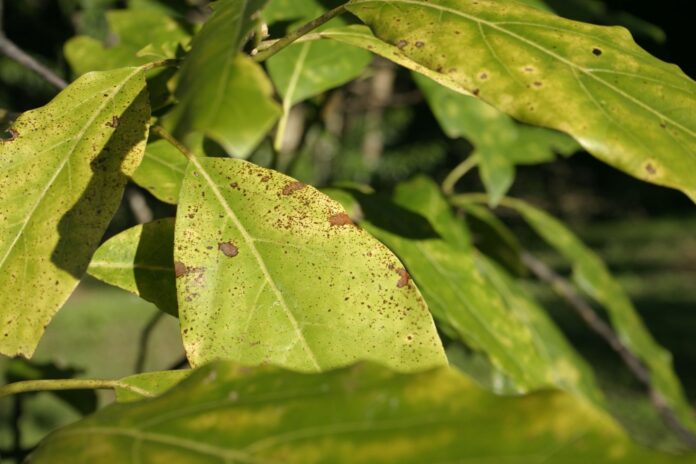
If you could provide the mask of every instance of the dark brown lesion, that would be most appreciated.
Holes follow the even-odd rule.
[[[296,181],[297,182],[292,182],[284,186],[282,190],[282,194],[288,196],[286,195],[290,195],[296,191],[303,189],[306,185],[302,182]]]
[[[120,120],[118,116],[114,115],[110,121],[106,122],[106,126],[114,129],[118,128],[119,124],[120,124]]]
[[[231,258],[236,257],[239,253],[239,249],[233,243],[229,242],[222,242],[218,244],[218,250],[222,252],[226,256]]]
[[[331,226],[337,226],[354,225],[353,221],[348,214],[344,213],[339,213],[329,217],[329,222]]]
[[[398,282],[397,283],[397,287],[400,288],[407,286],[410,280],[410,274],[403,268],[397,270],[397,272],[400,276],[400,278]]]
[[[187,274],[188,272],[188,267],[183,263],[178,261],[174,263],[175,278],[179,278]]]

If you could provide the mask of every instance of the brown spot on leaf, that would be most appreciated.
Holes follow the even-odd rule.
[[[188,270],[187,266],[183,263],[178,261],[174,263],[175,277],[178,278],[183,276],[187,274]]]
[[[657,169],[655,167],[652,163],[648,163],[645,165],[645,169],[647,173],[651,175],[655,175],[657,173]]]
[[[421,48],[425,45],[424,42],[420,41],[416,41],[415,44],[415,45],[417,48]]]
[[[402,288],[406,286],[410,280],[410,276],[406,269],[401,268],[397,270],[397,272],[400,276],[400,280],[396,283],[398,288]]]
[[[220,251],[226,256],[231,258],[235,257],[239,254],[239,250],[235,245],[230,242],[220,242],[222,243],[218,243],[218,250]]]
[[[472,92],[474,96],[478,96],[480,93],[480,89],[476,88],[472,90]]]
[[[300,190],[306,186],[304,183],[298,181],[287,184],[283,189],[282,192],[283,195],[290,195],[296,191]]]
[[[405,40],[402,39],[398,41],[396,45],[398,49],[402,49],[409,43]]]
[[[484,80],[488,79],[488,74],[485,72],[481,72],[478,77],[479,77],[480,80]]]
[[[340,213],[334,215],[329,218],[329,223],[333,226],[338,226],[353,225],[353,222],[349,216],[345,213]]]
[[[602,51],[601,49],[597,48],[593,48],[592,53],[596,56],[601,56],[603,52]]]
[[[106,123],[106,126],[109,127],[116,129],[118,127],[120,123],[120,118],[119,120],[118,116],[114,115],[111,120]]]

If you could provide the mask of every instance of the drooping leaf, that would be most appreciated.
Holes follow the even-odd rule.
[[[690,463],[695,459],[663,454],[634,445],[610,417],[574,396],[558,392],[548,392],[522,397],[499,397],[480,388],[456,371],[444,368],[413,374],[398,374],[368,363],[321,374],[301,374],[270,368],[251,369],[220,362],[200,368],[159,398],[110,406],[89,418],[50,434],[31,457],[33,463],[72,464],[103,462],[166,462],[197,463],[226,462],[265,463],[320,463],[529,462],[579,463],[592,462],[633,463]]]
[[[539,209],[519,200],[507,199],[505,205],[518,211],[533,229],[550,245],[572,264],[573,278],[580,289],[605,308],[613,326],[623,344],[645,364],[651,374],[650,382],[684,423],[696,431],[696,419],[672,366],[672,355],[654,340],[623,288],[611,274],[602,260],[565,226],[561,222]]]
[[[215,11],[192,41],[191,50],[183,62],[175,95],[179,102],[170,114],[164,119],[164,123],[174,135],[185,142],[196,132],[204,134],[219,144],[230,154],[237,157],[247,157],[273,125],[281,114],[278,105],[272,98],[273,88],[262,68],[239,50],[254,25],[253,15],[265,4],[265,0],[250,0],[241,2],[234,0],[219,0],[213,4]]]
[[[511,379],[517,392],[525,392],[555,386],[578,393],[599,403],[601,395],[594,384],[592,372],[542,310],[526,295],[519,290],[493,266],[479,268],[477,254],[470,244],[463,222],[454,217],[446,200],[432,180],[422,177],[398,186],[389,202],[374,196],[354,194],[364,218],[360,224],[393,250],[405,264],[408,271],[422,291],[433,314],[448,335],[487,355],[495,367]]]
[[[375,360],[400,370],[412,370],[445,363],[444,353],[429,312],[416,286],[410,281],[398,259],[383,245],[367,233],[355,226],[340,205],[316,190],[282,174],[238,160],[214,158],[191,159],[180,196],[175,235],[175,262],[181,326],[189,360],[194,366],[221,357],[249,364],[274,363],[298,370],[315,371],[348,364],[361,359]]]
[[[367,24],[378,38],[399,48],[399,54],[444,77],[438,81],[454,83],[453,88],[467,91],[523,122],[559,130],[572,135],[582,146],[599,159],[640,179],[681,190],[696,201],[696,111],[696,84],[677,67],[656,59],[636,45],[625,28],[596,26],[567,20],[512,0],[470,2],[461,0],[351,0],[347,8]]]
[[[190,375],[193,371],[189,369],[184,370],[178,370],[155,372],[151,372],[130,376],[122,379],[118,382],[123,386],[117,386],[115,390],[117,401],[123,403],[141,400],[155,396],[158,396],[176,385]]]
[[[67,41],[64,47],[65,55],[74,73],[78,76],[90,71],[99,71],[143,64],[153,60],[149,57],[138,56],[139,51],[149,45],[153,45],[156,49],[169,56],[174,56],[177,45],[188,38],[188,34],[184,31],[178,23],[162,12],[154,10],[144,10],[130,9],[126,10],[115,10],[107,12],[107,19],[111,33],[117,37],[117,44],[107,47],[100,41],[88,36],[77,36]]]
[[[90,275],[105,282],[135,294],[155,304],[162,310],[174,316],[177,314],[176,286],[173,259],[174,235],[174,218],[167,218],[131,228],[113,237],[99,247],[93,257],[88,269]]]
[[[179,192],[185,169],[188,163],[185,157],[168,142],[163,140],[159,140],[147,145],[142,162],[132,177],[133,181],[147,190],[160,200],[175,205],[178,201]]]
[[[86,270],[91,257],[119,204],[127,178],[134,172],[142,158],[150,115],[143,68],[125,68],[112,71],[86,74],[73,83],[44,107],[24,113],[15,122],[11,130],[12,138],[0,142],[0,294],[0,354],[31,356],[48,322],[69,296]]]

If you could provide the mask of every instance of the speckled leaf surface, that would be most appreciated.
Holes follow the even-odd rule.
[[[72,38],[65,43],[64,50],[65,56],[73,71],[78,76],[90,71],[105,70],[128,66],[140,65],[152,61],[152,57],[144,56],[138,56],[138,52],[149,45],[159,52],[161,58],[174,56],[177,45],[181,42],[187,40],[189,36],[177,22],[162,12],[154,10],[140,10],[129,9],[108,11],[106,15],[113,42],[115,36],[116,44],[107,47],[100,41],[88,36],[77,36]]]
[[[246,55],[238,52],[255,23],[252,18],[264,4],[266,0],[220,0],[213,4],[214,12],[192,41],[191,50],[183,62],[175,94],[178,104],[164,119],[164,124],[180,139],[187,142],[192,133],[202,133],[219,144],[230,154],[237,157],[247,157],[273,126],[280,114],[279,106],[272,98],[273,88],[263,69]]]
[[[415,374],[399,374],[367,363],[321,374],[300,374],[271,368],[251,369],[219,362],[201,368],[160,397],[139,402],[113,405],[82,421],[59,430],[48,436],[30,458],[32,463],[73,464],[101,462],[252,463],[326,463],[523,462],[584,463],[692,463],[694,458],[665,455],[632,444],[623,431],[606,415],[574,397],[560,392],[548,392],[522,397],[500,397],[483,390],[454,370],[443,368]]]
[[[176,385],[189,376],[193,371],[189,369],[143,373],[123,378],[118,382],[123,386],[115,388],[116,400],[121,403],[132,402],[160,395]]]
[[[515,208],[541,237],[571,263],[573,271],[573,278],[580,289],[605,308],[613,326],[624,345],[640,359],[651,372],[651,383],[685,424],[696,430],[696,420],[693,409],[686,398],[678,378],[673,370],[671,354],[655,341],[623,288],[611,274],[599,256],[586,246],[562,223],[541,210],[519,200],[508,200],[505,205]]]
[[[157,198],[165,203],[174,204],[178,203],[179,192],[188,160],[166,140],[158,140],[147,145],[142,162],[132,177],[133,181],[150,192]]]
[[[625,28],[596,26],[567,20],[512,0],[483,0],[475,2],[463,0],[350,0],[348,9],[366,23],[380,39],[399,48],[401,54],[469,92],[523,122],[559,130],[572,135],[588,151],[605,162],[643,180],[679,189],[696,199],[696,104],[696,84],[677,67],[658,60],[637,46]]]
[[[418,369],[446,363],[444,353],[429,312],[416,286],[404,274],[403,266],[389,250],[366,232],[355,226],[340,205],[310,186],[306,186],[285,175],[239,160],[194,158],[187,172],[180,198],[175,237],[175,260],[180,319],[187,355],[194,366],[220,357],[249,364],[272,363],[299,370],[315,371],[348,364],[361,359],[375,360],[400,370]]]
[[[554,159],[556,151],[566,155],[572,154],[579,147],[573,139],[564,134],[547,129],[523,125],[515,122],[511,117],[476,98],[464,95],[445,87],[422,75],[414,74],[414,78],[427,100],[436,118],[447,135],[452,138],[465,137],[476,147],[470,156],[478,156],[481,178],[489,194],[492,204],[496,204],[507,192],[513,183],[515,175],[515,165],[517,161],[535,162],[550,161]]]
[[[446,200],[432,180],[422,177],[399,185],[389,201],[353,192],[364,218],[360,224],[393,250],[405,264],[408,271],[421,289],[434,316],[450,337],[462,341],[474,349],[485,353],[496,368],[511,379],[517,392],[524,392],[556,386],[600,402],[600,396],[591,371],[544,312],[535,303],[494,270],[480,269],[477,263],[478,254],[470,244],[465,227],[461,221],[454,217]]]
[[[127,178],[139,165],[144,150],[150,113],[143,68],[125,68],[106,72],[86,74],[68,87],[44,107],[24,113],[17,119],[12,128],[13,139],[0,142],[0,278],[0,354],[31,356],[47,324],[69,296],[86,270],[91,257],[119,204]]]
[[[100,246],[95,253],[89,265],[88,271],[93,277],[137,295],[153,303],[162,310],[172,315],[177,316],[177,308],[175,278],[173,259],[174,233],[174,218],[166,218],[133,227],[111,238]]]

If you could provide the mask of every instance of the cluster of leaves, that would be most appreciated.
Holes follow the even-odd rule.
[[[519,280],[524,252],[512,233],[484,205],[513,209],[571,265],[578,290],[606,311],[622,345],[645,367],[653,393],[687,433],[696,433],[696,420],[671,365],[670,355],[654,341],[626,294],[598,257],[561,223],[528,203],[506,197],[518,165],[542,163],[583,148],[599,159],[638,178],[677,189],[696,200],[696,118],[693,113],[696,85],[675,66],[663,63],[637,46],[624,28],[595,26],[563,19],[539,1],[487,0],[352,0],[333,9],[316,0],[217,0],[202,24],[190,24],[187,9],[166,1],[140,0],[106,14],[112,37],[108,47],[98,39],[78,35],[65,44],[65,55],[77,79],[46,106],[21,114],[0,146],[0,354],[31,357],[47,325],[86,273],[136,294],[179,318],[183,343],[193,371],[169,371],[126,378],[114,383],[118,403],[49,436],[31,458],[36,462],[78,462],[176,459],[183,462],[414,462],[476,458],[558,459],[669,462],[677,458],[638,448],[610,415],[592,370]],[[417,176],[384,193],[358,183],[317,189],[283,173],[322,178],[311,168],[285,159],[291,148],[293,109],[307,100],[332,99],[325,93],[375,71],[374,55],[408,69],[447,137],[467,139],[475,149],[442,190],[430,177]],[[133,227],[100,244],[129,180],[176,208],[176,215]],[[459,176],[477,165],[487,194],[454,193]],[[295,43],[263,41],[266,27],[276,36],[302,31]],[[484,226],[493,254],[474,241],[474,228]],[[464,348],[483,360],[483,372],[460,355]],[[449,358],[474,381],[448,366]]]

